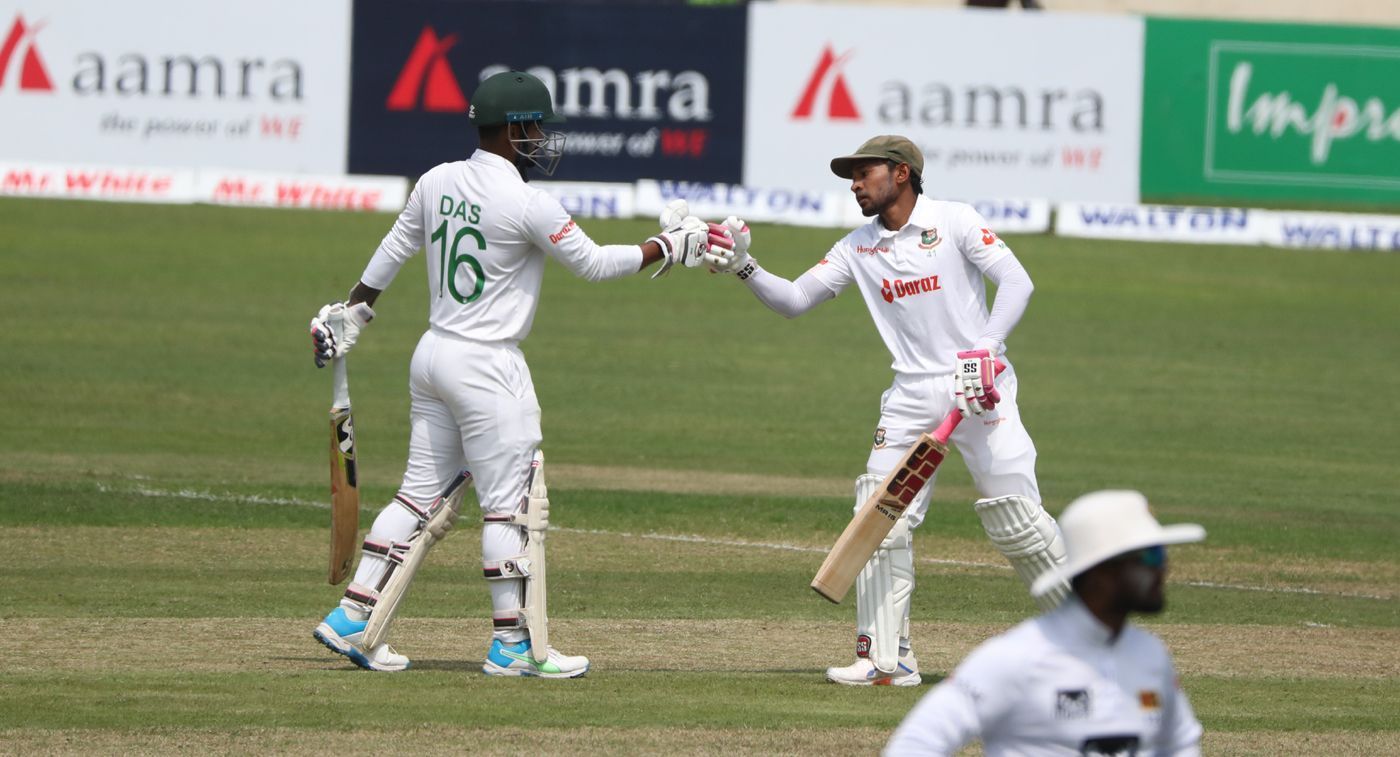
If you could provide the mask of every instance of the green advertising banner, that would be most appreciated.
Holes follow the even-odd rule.
[[[1400,205],[1400,29],[1149,19],[1147,23],[1143,115],[1141,190],[1145,200],[1269,200],[1293,203],[1312,201]]]

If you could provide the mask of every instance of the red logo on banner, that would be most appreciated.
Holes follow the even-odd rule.
[[[25,47],[20,68],[19,89],[27,91],[53,91],[53,85],[34,43],[34,37],[42,26],[27,26],[18,13],[0,49],[0,88],[3,88],[10,62],[22,42]]]
[[[837,57],[829,43],[824,49],[797,105],[790,116],[794,119],[811,119],[816,100],[829,80],[826,112],[827,117],[834,120],[857,120],[861,118],[840,68],[844,63],[851,51]]]
[[[421,99],[422,109],[432,112],[466,112],[468,104],[446,58],[446,52],[457,42],[457,34],[450,34],[439,38],[432,26],[425,26],[386,101],[387,109],[394,111],[408,111],[417,109]]]

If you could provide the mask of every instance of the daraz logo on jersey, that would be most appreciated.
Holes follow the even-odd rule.
[[[887,303],[892,303],[896,299],[936,291],[941,289],[938,275],[907,281],[896,279],[893,284],[887,279],[882,279],[881,295]]]
[[[576,222],[571,218],[558,232],[550,235],[549,239],[552,244],[557,244],[577,228]]]

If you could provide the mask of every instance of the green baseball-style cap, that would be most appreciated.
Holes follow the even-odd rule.
[[[922,153],[914,143],[905,137],[896,135],[881,135],[870,139],[860,146],[854,154],[838,157],[831,160],[830,167],[835,175],[844,179],[851,179],[853,164],[858,161],[874,159],[885,160],[892,160],[898,163],[908,164],[914,173],[922,175],[924,164]]]
[[[542,81],[531,74],[520,71],[507,71],[492,75],[479,84],[472,96],[468,117],[472,124],[478,126],[502,125],[508,123],[539,121],[547,123],[559,123],[564,121],[563,117],[555,114],[551,95]]]

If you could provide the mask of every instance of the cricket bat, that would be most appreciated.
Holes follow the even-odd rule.
[[[350,573],[359,533],[359,497],[355,439],[345,357],[333,358],[333,399],[330,415],[331,546],[328,582],[334,586],[343,582]],[[343,315],[337,312],[330,316],[330,327],[339,334]]]
[[[947,454],[949,439],[961,421],[962,415],[954,408],[933,432],[922,434],[873,494],[860,508],[835,543],[811,582],[810,587],[824,598],[834,603],[840,603],[861,571],[901,516],[932,477]],[[999,375],[1006,366],[998,360],[995,371]]]

